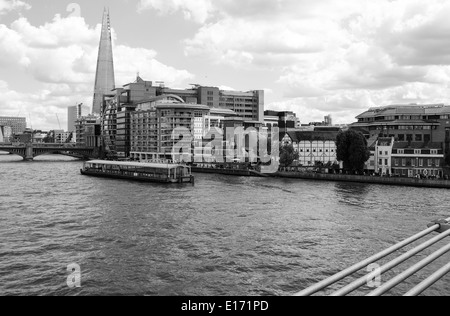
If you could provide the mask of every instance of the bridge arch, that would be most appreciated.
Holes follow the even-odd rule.
[[[0,152],[4,152],[14,155],[22,157],[24,159],[26,158],[25,149],[23,152],[11,149],[2,149],[4,148],[0,149]]]

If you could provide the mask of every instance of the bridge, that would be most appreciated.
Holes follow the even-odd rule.
[[[7,152],[11,154],[19,155],[26,161],[33,161],[36,157],[47,154],[57,154],[68,155],[73,157],[86,159],[98,157],[98,149],[93,147],[89,147],[72,144],[27,143],[28,144],[20,143],[11,144],[0,144],[0,151]]]

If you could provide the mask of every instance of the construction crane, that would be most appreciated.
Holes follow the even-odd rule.
[[[61,126],[58,114],[56,112],[57,121],[58,119],[59,128],[61,131]]]

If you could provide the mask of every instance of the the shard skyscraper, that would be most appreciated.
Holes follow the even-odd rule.
[[[94,93],[93,106],[92,113],[102,114],[103,95],[108,94],[115,88],[115,81],[113,57],[112,44],[111,29],[109,11],[105,7],[103,18],[101,36],[99,47],[96,75]]]

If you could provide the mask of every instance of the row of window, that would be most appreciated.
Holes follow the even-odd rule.
[[[307,153],[313,152],[314,153],[318,152],[321,153],[325,152],[327,153],[329,152],[334,153],[335,151],[335,149],[311,149],[313,150],[309,149],[299,149],[299,152],[302,153],[306,152]]]
[[[420,155],[422,154],[422,150],[420,149],[414,149],[414,154],[416,155]],[[432,149],[431,151],[430,149],[430,154],[432,155],[436,155],[438,154],[438,150],[436,149]],[[403,149],[398,149],[397,152],[397,154],[401,154],[401,155],[405,154],[405,150]]]
[[[442,119],[440,120],[445,120],[450,118],[450,115],[402,115],[399,115],[395,116],[380,116],[376,117],[364,118],[359,119],[359,122],[365,122],[384,121],[405,120],[437,120]]]
[[[395,158],[394,161],[394,166],[397,167],[440,167],[441,161],[440,159],[424,159],[420,158],[420,159],[415,158],[409,159],[405,158],[399,159],[401,158]],[[386,166],[388,165],[388,161],[386,158],[384,161]],[[381,158],[380,161],[380,165],[383,165],[383,162]]]

